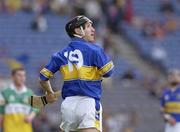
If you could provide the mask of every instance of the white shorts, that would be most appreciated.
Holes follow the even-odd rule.
[[[165,127],[165,132],[180,132],[180,123],[177,123],[173,126],[167,123]]]
[[[73,96],[71,97],[66,97],[66,99],[62,102],[61,106],[61,110],[62,120],[60,127],[63,131],[67,132],[72,131],[76,131],[80,129],[91,128],[95,128],[100,132],[102,132],[102,108],[100,103],[97,104],[97,100],[96,102],[95,99],[89,97],[83,96]],[[99,108],[97,108],[97,105],[99,105]]]

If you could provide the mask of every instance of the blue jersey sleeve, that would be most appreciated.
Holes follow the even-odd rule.
[[[165,98],[166,94],[166,90],[164,90],[160,99],[160,104],[164,112],[165,102],[166,104]]]
[[[165,105],[165,102],[164,97],[163,95],[160,100],[161,106],[162,107],[166,106]]]
[[[112,61],[109,56],[107,56],[102,48],[99,48],[96,52],[94,57],[96,58],[94,58],[95,62],[95,66],[97,66],[99,70],[99,74],[104,77],[108,77],[111,76],[112,72],[113,73],[114,66]]]
[[[48,78],[51,78],[54,74],[55,73],[59,70],[62,64],[62,62],[60,56],[56,53],[57,54],[53,54],[53,56],[52,56],[50,61],[40,72],[40,79],[46,81],[50,79]]]

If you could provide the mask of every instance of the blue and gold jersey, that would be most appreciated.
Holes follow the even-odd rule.
[[[161,104],[163,108],[163,110],[164,112],[169,114],[175,119],[176,119],[177,122],[180,122],[180,86],[174,91],[173,91],[169,89],[164,90],[163,96],[162,96],[161,100]]]
[[[98,100],[101,98],[101,85],[102,77],[108,77],[112,74],[114,65],[113,64],[113,63],[110,59],[105,53],[103,49],[96,45],[79,38],[74,38],[68,46],[64,49],[63,50],[52,55],[52,57],[50,61],[40,72],[40,79],[43,80],[47,80],[52,77],[55,72],[60,71],[61,74],[64,81],[63,87],[62,90],[62,97],[64,98],[70,96],[74,96],[78,95],[87,96],[94,98]]]

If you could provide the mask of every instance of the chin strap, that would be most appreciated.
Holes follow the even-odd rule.
[[[73,35],[76,37],[82,38],[86,35],[85,34],[84,30],[82,26],[80,26],[81,34],[80,35],[76,34]]]

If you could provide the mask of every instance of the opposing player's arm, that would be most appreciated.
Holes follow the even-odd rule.
[[[109,57],[110,56],[107,56],[102,48],[100,48],[95,52],[94,57],[95,61],[95,65],[97,66],[99,70],[99,74],[103,77],[108,77],[112,75],[114,67],[114,65],[112,61]]]

